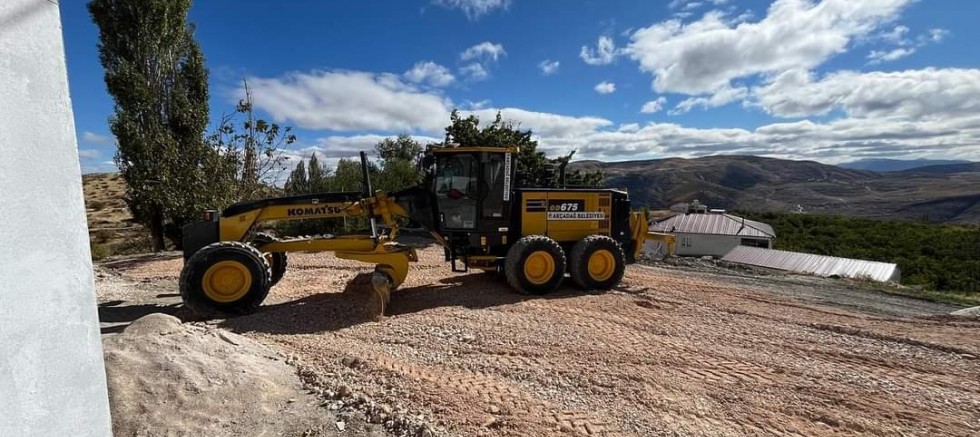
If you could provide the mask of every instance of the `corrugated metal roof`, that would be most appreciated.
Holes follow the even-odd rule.
[[[776,234],[771,226],[767,224],[745,219],[729,214],[705,213],[692,213],[690,214],[678,214],[653,224],[652,230],[665,233],[682,233],[728,235],[767,238],[775,238]]]
[[[898,282],[900,278],[900,270],[896,264],[872,261],[843,258],[744,246],[737,246],[721,259],[725,261],[780,270],[823,276],[836,276],[860,279],[870,279],[883,282],[891,281]]]

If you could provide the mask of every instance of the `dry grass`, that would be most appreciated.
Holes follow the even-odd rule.
[[[145,228],[132,221],[132,216],[123,199],[125,192],[125,184],[120,175],[115,173],[83,174],[83,188],[89,232],[93,258],[99,259],[118,254],[129,254],[149,251],[149,239]]]

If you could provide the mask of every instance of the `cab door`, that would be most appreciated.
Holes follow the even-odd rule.
[[[479,163],[477,155],[470,153],[447,153],[437,155],[434,189],[438,207],[440,228],[450,230],[472,230],[476,228],[478,215],[478,201],[480,197],[479,170]]]

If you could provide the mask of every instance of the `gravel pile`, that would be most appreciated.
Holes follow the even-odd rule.
[[[288,365],[279,353],[252,340],[224,330],[182,324],[176,317],[162,314],[151,314],[135,321],[119,334],[103,339],[114,436],[160,436],[183,435],[231,436],[254,435],[337,436],[342,428],[347,432],[341,435],[382,436],[381,430],[354,418],[340,418],[321,405],[323,400],[304,389],[294,367]]]

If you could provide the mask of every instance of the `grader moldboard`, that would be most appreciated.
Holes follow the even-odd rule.
[[[425,176],[421,185],[393,193],[372,192],[365,153],[361,153],[364,192],[343,192],[272,198],[235,204],[222,211],[208,210],[204,221],[185,226],[183,244],[185,262],[180,279],[180,293],[185,305],[202,316],[246,314],[255,311],[287,270],[287,253],[332,251],[340,258],[376,264],[370,280],[382,313],[392,291],[405,281],[410,263],[419,260],[414,249],[395,241],[399,231],[398,217],[408,218],[426,228],[443,248],[454,272],[464,272],[471,268],[503,273],[513,289],[526,294],[544,294],[556,290],[568,274],[576,285],[585,289],[609,289],[621,282],[626,264],[635,262],[647,238],[667,243],[671,254],[674,240],[668,235],[650,233],[642,212],[631,212],[628,194],[615,189],[515,187],[517,147],[429,147],[421,161]],[[371,235],[359,235],[277,238],[257,231],[259,224],[279,220],[359,217],[370,219]],[[378,219],[385,224],[386,231],[379,231]]]

